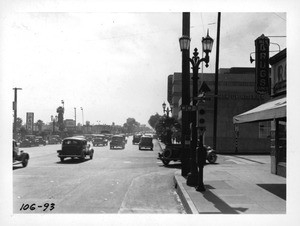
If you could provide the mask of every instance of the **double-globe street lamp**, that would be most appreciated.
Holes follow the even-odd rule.
[[[197,47],[194,50],[193,57],[188,59],[192,65],[193,75],[192,80],[193,78],[193,100],[192,102],[194,107],[192,115],[192,140],[190,148],[190,172],[187,179],[187,185],[192,186],[197,186],[197,191],[205,191],[203,180],[203,168],[204,164],[198,164],[199,170],[198,173],[196,158],[196,154],[198,138],[197,123],[197,117],[198,111],[196,111],[197,101],[196,99],[198,95],[198,78],[199,80],[198,74],[199,66],[201,62],[206,62],[205,66],[208,67],[209,59],[209,54],[212,50],[213,43],[213,39],[209,36],[209,32],[207,32],[207,36],[204,38],[202,38],[202,49],[205,54],[205,57],[200,59],[198,55],[199,55]],[[187,36],[183,36],[179,39],[181,51],[189,50],[190,44],[191,39]],[[200,141],[199,143],[200,145],[198,149],[204,151],[203,142]],[[203,139],[203,136],[200,136],[200,139]],[[199,161],[202,162],[204,161]]]
[[[55,132],[55,124],[58,120],[58,116],[56,114],[55,118],[52,114],[51,117],[51,119],[53,127],[53,135]]]
[[[166,113],[167,113],[167,117],[169,117],[169,113],[171,112],[172,114],[172,105],[169,110],[169,107],[166,108],[166,104],[165,101],[162,105],[163,109],[163,112]]]
[[[172,106],[170,106],[170,110],[168,106],[166,109],[166,105],[165,101],[162,105],[163,109],[163,112],[166,113],[165,126],[166,124],[166,143],[170,144],[171,142],[172,144],[171,130],[169,120],[169,115],[170,111],[172,114]]]

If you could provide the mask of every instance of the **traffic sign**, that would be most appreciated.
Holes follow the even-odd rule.
[[[197,105],[198,106],[191,105],[187,105],[185,106],[181,106],[181,110],[184,111],[195,111],[199,110],[203,108],[203,106]]]

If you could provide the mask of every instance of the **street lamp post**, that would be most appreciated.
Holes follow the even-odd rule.
[[[55,124],[58,120],[58,116],[55,116],[55,118],[52,114],[51,116],[51,120],[53,125],[53,133],[52,131],[53,135],[55,132]]]
[[[182,90],[182,106],[189,105],[190,99],[190,79],[189,56],[189,46],[184,45],[189,45],[190,27],[190,12],[183,12],[182,17],[182,34],[184,38],[180,41],[182,56],[182,86],[181,84]],[[185,177],[189,172],[189,161],[188,163],[189,149],[185,147],[190,144],[190,130],[188,125],[190,120],[189,113],[190,112],[182,111],[181,142],[182,149],[181,160],[182,167],[181,168],[181,175]]]
[[[167,131],[166,139],[166,143],[170,144],[171,143],[172,143],[171,135],[171,131],[169,123],[169,115],[170,111],[172,114],[172,106],[169,110],[169,107],[166,108],[166,104],[165,101],[162,105],[163,109],[163,112],[166,113],[167,113],[166,116],[166,133]]]
[[[83,108],[81,106],[82,116],[82,125],[84,131],[84,119]]]
[[[205,66],[208,67],[209,59],[209,53],[211,52],[213,44],[213,39],[210,37],[208,32],[206,38],[202,38],[202,47],[204,54],[205,52],[205,57],[200,59],[198,55],[199,55],[197,47],[194,50],[193,57],[188,59],[192,65],[193,75],[192,80],[193,78],[193,106],[197,107],[197,102],[196,98],[198,97],[198,78],[199,80],[198,74],[199,66],[201,62],[206,62]],[[198,140],[197,123],[197,116],[198,112],[194,109],[192,116],[192,137],[190,159],[190,166],[191,168],[187,178],[187,185],[191,186],[195,186],[199,184],[198,178],[198,174],[196,158],[196,153]],[[184,36],[180,38],[180,43],[181,49],[188,49],[190,45],[190,38]]]
[[[76,107],[74,107],[74,112],[75,116],[74,114],[75,118],[75,132],[76,130]]]
[[[13,138],[16,139],[17,139],[17,90],[22,90],[22,88],[13,88],[14,90],[14,100],[13,104],[14,116],[13,134]]]
[[[168,106],[166,109],[166,105],[165,101],[162,105],[163,109],[163,112],[166,113],[167,113],[167,117],[169,117],[169,113],[171,112],[172,114],[172,107],[170,107],[170,110]]]

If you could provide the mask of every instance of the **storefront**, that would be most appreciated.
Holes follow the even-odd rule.
[[[287,121],[286,110],[287,105],[286,92],[286,49],[269,59],[272,68],[271,71],[271,93],[272,99],[266,103],[248,111],[233,117],[233,123],[235,124],[256,122],[271,121],[270,141],[271,167],[271,173],[286,177],[286,126]]]

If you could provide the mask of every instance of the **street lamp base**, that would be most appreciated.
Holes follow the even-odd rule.
[[[188,173],[187,178],[187,182],[185,183],[189,186],[193,186],[194,187],[198,185],[198,178],[197,174],[193,173]]]
[[[205,188],[204,185],[199,185],[196,187],[196,191],[203,192],[207,190]]]

